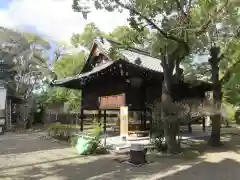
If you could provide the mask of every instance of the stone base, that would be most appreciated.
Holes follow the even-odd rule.
[[[130,157],[129,162],[136,165],[141,164],[147,163],[146,162],[146,151],[145,149],[141,151],[138,151],[130,150]]]

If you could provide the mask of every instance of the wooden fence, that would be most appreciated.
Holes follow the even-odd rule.
[[[80,113],[46,113],[44,119],[44,123],[45,125],[58,122],[62,124],[80,125],[81,124]],[[102,123],[103,123],[103,119],[104,117],[103,112],[100,117],[97,112],[86,112],[88,111],[84,112],[84,121],[83,119],[84,130],[88,129],[92,125],[97,121]],[[118,117],[118,112],[107,112],[107,127],[119,126]],[[99,116],[100,118],[100,122],[99,119]]]

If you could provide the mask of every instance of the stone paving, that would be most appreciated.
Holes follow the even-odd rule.
[[[203,155],[191,160],[177,157],[166,157],[154,155],[149,155],[149,159],[155,161],[147,165],[138,168],[116,162],[113,155],[95,156],[83,157],[79,156],[74,149],[69,147],[69,146],[41,138],[44,133],[14,134],[9,133],[4,135],[0,136],[0,179],[7,180],[81,180],[122,180],[126,179],[131,180],[177,180],[239,180],[240,174],[240,150],[240,136],[236,136],[235,140],[231,142],[229,148],[222,148],[212,151],[212,150]]]

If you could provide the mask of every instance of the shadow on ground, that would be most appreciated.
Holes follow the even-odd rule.
[[[44,133],[29,133],[21,134],[13,133],[9,135],[8,134],[1,136],[0,141],[0,155],[13,154],[22,153],[26,153],[38,151],[51,150],[56,149],[70,147],[61,143],[53,142],[53,140],[47,140],[42,137],[46,134]]]
[[[198,141],[186,142],[187,143],[191,143],[191,146],[184,152],[183,156],[169,157],[161,155],[151,154],[148,156],[149,160],[155,161],[142,167],[134,167],[114,161],[112,155],[96,156],[92,156],[86,157],[76,156],[65,158],[60,158],[53,160],[48,160],[38,163],[33,163],[16,166],[16,165],[0,168],[0,179],[16,179],[35,180],[44,179],[55,180],[53,179],[62,180],[111,180],[122,180],[126,179],[131,180],[146,180],[144,179],[153,180],[204,180],[238,180],[240,176],[239,167],[240,169],[240,136],[237,134],[223,134],[223,140],[226,144],[219,148],[210,148],[205,142],[198,139]],[[192,151],[198,151],[198,153],[191,154]]]
[[[132,180],[136,179],[141,180],[149,179],[150,180],[196,180],[208,179],[215,180],[238,180],[240,175],[239,168],[240,167],[239,163],[231,159],[225,159],[219,162],[208,162],[204,160],[191,161],[187,162],[183,162],[183,160],[177,159],[169,159],[171,158],[161,160],[159,159],[155,162],[146,166],[141,167],[137,168],[129,167],[128,165],[120,164],[116,162],[109,158],[102,158],[91,162],[83,163],[77,163],[65,164],[60,162],[56,162],[52,164],[48,164],[46,167],[37,165],[32,165],[31,168],[27,168],[22,167],[14,173],[10,173],[2,175],[0,175],[0,178],[5,179],[9,178],[12,179],[20,179],[31,180],[48,179],[55,180],[53,179],[63,180],[61,179],[78,180],[122,180],[127,179]]]
[[[47,179],[51,179],[51,180],[55,178],[59,180],[63,179],[78,180],[108,180],[112,179],[116,180],[131,179],[138,177],[145,179],[145,177],[160,172],[167,172],[169,168],[175,169],[176,160],[178,165],[182,163],[192,166],[194,164],[191,162],[185,162],[181,159],[175,159],[168,158],[161,162],[160,159],[150,164],[138,168],[117,162],[110,156],[104,157],[98,158],[91,161],[82,162],[82,157],[77,157],[73,159],[62,159],[58,161],[52,162],[46,162],[39,164],[34,164],[18,167],[12,167],[8,173],[5,173],[6,169],[2,168],[0,172],[5,175],[0,175],[0,178],[6,179],[9,178],[14,179],[37,180],[44,178]],[[71,160],[71,163],[67,162]]]

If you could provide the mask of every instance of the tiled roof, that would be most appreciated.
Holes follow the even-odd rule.
[[[53,85],[59,86],[71,81],[81,79],[85,77],[87,77],[96,73],[108,67],[114,63],[116,61],[107,61],[107,62],[92,69],[91,71],[84,73],[79,74],[75,76],[69,77],[62,79],[53,81],[52,84]]]
[[[143,50],[132,48],[124,48],[126,49],[121,48],[119,49],[120,55],[124,56],[124,60],[129,61],[127,62],[134,64],[138,64],[134,61],[139,60],[140,60],[138,65],[143,68],[159,72],[163,72],[163,69],[161,65],[161,60],[157,58],[152,57],[148,52],[144,52]],[[108,54],[113,46],[112,44],[114,43],[118,44],[116,42],[102,38],[97,38],[96,37],[95,42],[102,51],[106,54]]]
[[[163,68],[162,68],[160,59],[154,58],[150,56],[143,54],[138,53],[130,50],[121,49],[119,50],[121,54],[122,55],[126,58],[125,60],[133,64],[135,64],[143,68],[144,68],[155,71],[159,72],[163,72]],[[136,62],[139,61],[139,64]]]

